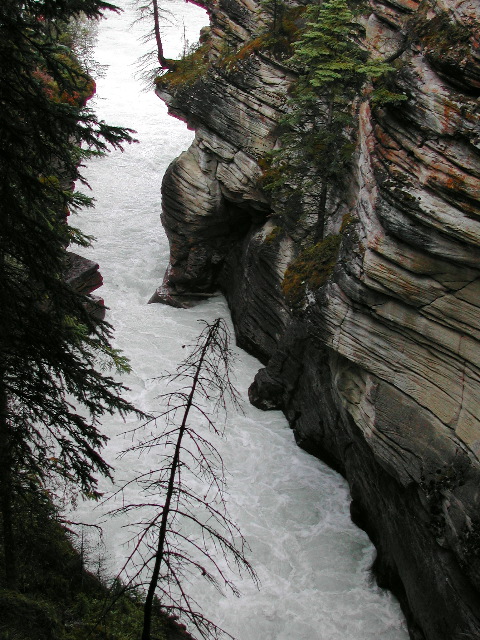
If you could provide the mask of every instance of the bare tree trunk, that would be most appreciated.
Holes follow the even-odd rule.
[[[2,519],[4,562],[4,568],[6,585],[8,589],[17,590],[17,584],[16,548],[13,530],[13,507],[12,503],[13,493],[12,470],[12,459],[10,437],[8,425],[8,404],[7,395],[1,378],[0,381],[0,511]]]
[[[155,592],[159,577],[161,564],[164,554],[164,547],[168,520],[171,502],[175,487],[175,478],[179,463],[182,439],[186,429],[188,417],[192,406],[194,397],[205,356],[209,348],[212,337],[218,327],[218,320],[210,328],[206,337],[205,342],[201,350],[190,392],[187,400],[181,425],[179,431],[174,454],[171,465],[169,479],[160,527],[158,543],[155,558],[155,562],[144,606],[144,618],[142,636],[141,640],[150,640],[151,636],[151,625],[153,604]]]
[[[163,48],[163,44],[161,39],[160,28],[160,22],[159,13],[158,0],[152,0],[153,11],[154,21],[154,28],[155,38],[157,49],[157,55],[160,66],[163,69],[168,68],[168,63],[164,55]]]
[[[163,374],[160,378],[181,385],[177,389],[161,395],[164,411],[144,424],[140,430],[161,419],[165,424],[159,430],[155,429],[125,452],[159,452],[157,469],[143,473],[127,483],[115,495],[123,494],[127,484],[138,483],[149,497],[148,502],[126,503],[111,511],[113,515],[148,509],[148,514],[137,522],[134,548],[121,570],[119,576],[133,563],[136,575],[129,578],[128,588],[134,584],[147,585],[141,640],[151,640],[154,608],[157,595],[160,608],[184,615],[205,640],[233,637],[197,610],[198,605],[189,595],[182,583],[187,573],[196,572],[219,589],[222,585],[238,596],[238,589],[229,574],[233,564],[238,572],[246,571],[257,585],[257,575],[245,556],[246,542],[238,527],[228,516],[224,494],[225,486],[223,461],[217,447],[202,435],[204,426],[218,437],[223,436],[223,427],[218,428],[205,409],[205,401],[223,414],[229,405],[238,406],[238,395],[230,379],[232,355],[229,345],[229,332],[221,317],[210,323],[201,321],[204,327],[188,355],[177,367],[175,372]],[[203,488],[200,492],[188,486],[187,480],[193,477],[199,479]],[[184,521],[192,527],[193,537],[181,531]],[[192,415],[206,422],[200,430]],[[222,566],[218,554],[227,561],[228,569]],[[157,507],[152,516],[151,506]],[[144,582],[145,571],[149,577]]]

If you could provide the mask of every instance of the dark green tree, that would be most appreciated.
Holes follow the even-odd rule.
[[[52,474],[57,474],[78,485],[85,494],[97,496],[97,474],[109,475],[109,467],[99,452],[106,439],[97,428],[101,414],[133,411],[134,407],[123,397],[124,388],[106,369],[128,370],[127,361],[111,346],[111,328],[106,322],[94,320],[86,309],[88,298],[75,292],[65,283],[66,247],[71,243],[86,245],[90,241],[67,222],[69,213],[91,204],[91,199],[74,189],[74,183],[87,184],[81,173],[84,160],[131,141],[130,131],[100,122],[86,102],[95,88],[69,49],[62,45],[60,36],[64,25],[81,14],[93,19],[115,7],[101,0],[3,0],[0,4],[0,217],[0,499],[5,585],[16,589],[15,544],[12,526],[13,499],[28,488],[28,479],[34,476],[41,481]]]
[[[262,10],[271,16],[271,22],[269,28],[274,37],[278,32],[281,25],[282,18],[286,10],[286,6],[284,0],[263,0],[261,3]]]
[[[321,175],[321,184],[318,197],[318,223],[316,233],[316,241],[323,238],[326,202],[329,188],[340,183],[348,168],[355,145],[356,104],[365,85],[392,70],[388,64],[370,57],[368,53],[361,45],[362,28],[356,19],[346,0],[327,0],[320,4],[309,5],[305,14],[306,26],[302,34],[294,44],[295,54],[290,60],[299,73],[299,78],[292,90],[289,102],[290,112],[283,121],[285,129],[281,138],[282,149],[273,155],[267,187],[275,190],[291,180],[301,185],[300,189],[312,187],[304,178],[313,172],[316,182]],[[386,99],[401,100],[405,97],[392,94]]]

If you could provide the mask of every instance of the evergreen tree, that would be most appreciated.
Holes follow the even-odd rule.
[[[325,209],[329,186],[339,183],[347,170],[355,145],[355,103],[365,83],[383,75],[392,69],[388,64],[370,58],[368,52],[360,44],[362,30],[346,0],[327,0],[321,4],[310,5],[306,12],[306,26],[301,36],[294,44],[295,54],[290,60],[300,73],[299,79],[293,89],[289,103],[291,111],[284,121],[285,131],[281,138],[282,150],[273,156],[273,167],[278,170],[269,173],[277,179],[267,181],[267,188],[276,189],[289,180],[304,183],[304,177],[314,170],[316,178],[320,174],[322,182],[319,195],[316,241],[323,237]],[[391,94],[390,99],[404,99],[404,97]]]
[[[85,105],[94,87],[70,51],[60,43],[61,26],[82,14],[89,18],[99,18],[111,5],[101,0],[3,0],[0,4],[0,154],[0,454],[0,509],[2,520],[5,582],[11,589],[16,587],[15,555],[12,522],[13,496],[25,489],[24,477],[44,478],[56,473],[77,484],[85,494],[98,495],[96,473],[109,475],[109,467],[98,452],[106,439],[98,430],[98,418],[105,413],[134,411],[133,406],[122,397],[125,388],[104,370],[107,366],[126,371],[128,362],[111,346],[111,327],[103,321],[95,321],[84,307],[88,298],[75,292],[65,283],[66,247],[69,243],[88,244],[88,239],[66,221],[69,212],[91,204],[91,200],[73,189],[73,181],[86,184],[81,172],[83,160],[132,140],[126,129],[108,126]]]

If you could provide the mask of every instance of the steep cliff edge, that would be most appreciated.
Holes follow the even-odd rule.
[[[352,517],[367,530],[378,550],[375,571],[380,583],[395,590],[408,617],[412,639],[449,640],[480,637],[480,238],[480,133],[478,97],[480,93],[480,6],[473,0],[374,0],[364,18],[366,47],[376,56],[396,60],[395,87],[409,98],[400,105],[372,106],[367,99],[359,101],[355,153],[343,187],[331,190],[327,204],[326,233],[337,239],[338,254],[334,264],[297,305],[290,300],[283,276],[301,250],[311,243],[318,196],[313,185],[287,201],[260,188],[264,155],[278,144],[279,121],[287,109],[287,89],[296,76],[288,66],[260,47],[258,36],[269,17],[251,0],[220,0],[208,5],[212,25],[191,67],[180,67],[158,83],[158,92],[173,113],[196,130],[194,145],[170,166],[163,183],[163,220],[171,245],[171,260],[163,284],[151,300],[184,305],[221,287],[229,300],[239,343],[266,363],[251,387],[251,399],[258,407],[284,409],[300,445],[325,459],[347,477],[352,491]]]

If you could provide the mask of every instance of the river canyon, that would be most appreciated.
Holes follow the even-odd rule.
[[[141,53],[141,26],[132,27],[133,8],[101,24],[97,58],[109,68],[98,84],[97,111],[108,121],[137,129],[138,144],[91,163],[87,174],[97,200],[96,210],[82,215],[81,228],[98,239],[88,257],[100,263],[109,321],[115,326],[117,344],[131,360],[133,371],[126,382],[138,407],[151,412],[162,389],[154,377],[175,367],[198,332],[198,320],[231,315],[238,343],[260,359],[266,367],[238,348],[237,385],[244,399],[244,414],[229,414],[222,451],[228,473],[229,509],[252,548],[249,558],[259,574],[262,589],[240,580],[241,598],[223,597],[194,580],[191,588],[208,616],[240,640],[327,640],[407,639],[407,624],[393,595],[377,586],[369,570],[375,558],[376,576],[401,599],[412,638],[431,640],[475,638],[478,628],[477,556],[475,542],[478,520],[478,347],[475,306],[478,283],[478,153],[477,59],[467,51],[461,61],[416,41],[402,42],[406,19],[419,8],[417,2],[375,2],[365,24],[370,48],[383,56],[404,55],[408,58],[397,85],[410,96],[400,119],[390,107],[372,113],[368,101],[360,104],[358,148],[344,194],[329,198],[327,232],[342,237],[337,262],[325,285],[312,292],[300,314],[287,306],[280,287],[285,270],[308,239],[311,201],[299,200],[296,213],[277,218],[284,203],[274,201],[259,188],[260,158],[276,144],[276,130],[293,77],[290,70],[261,51],[243,52],[229,69],[218,63],[226,37],[236,52],[247,46],[258,27],[259,4],[221,1],[204,10],[176,0],[167,4],[174,18],[165,26],[166,56],[175,58],[211,19],[207,72],[181,87],[160,81],[157,92],[177,119],[168,115],[165,105],[134,78],[135,61]],[[111,419],[103,427],[111,439],[107,451],[119,484],[149,461],[116,457],[129,443],[120,434],[134,425]],[[121,567],[128,522],[108,519],[103,523],[110,569]],[[475,3],[443,1],[441,8],[463,24],[475,18]],[[104,521],[103,511],[84,504],[78,510],[86,521]],[[160,230],[161,185],[164,172],[163,221],[169,238]],[[295,439],[303,448],[328,462],[349,481],[295,445]],[[350,515],[367,531],[377,547],[376,553],[364,532],[353,525]],[[206,293],[212,297],[187,309],[182,308]],[[154,299],[174,305],[146,304],[155,290]]]

